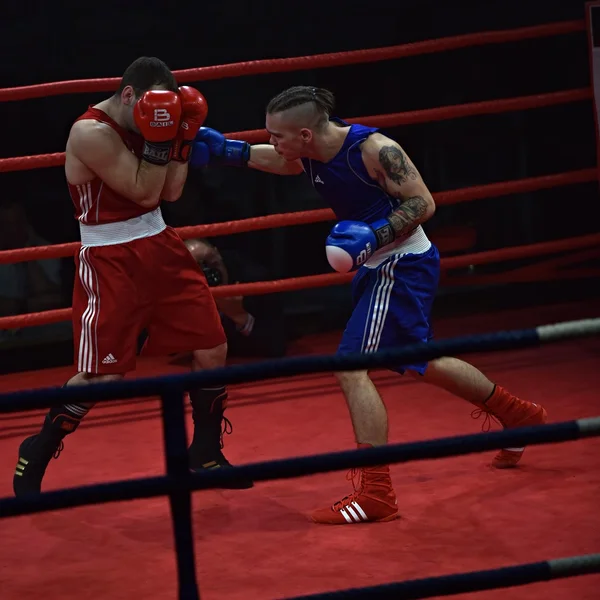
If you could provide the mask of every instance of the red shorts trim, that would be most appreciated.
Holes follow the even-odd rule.
[[[216,347],[226,342],[218,311],[204,274],[174,230],[168,228],[159,234],[120,245],[92,247],[82,247],[76,258],[77,275],[75,281],[73,300],[73,323],[76,365],[80,372],[97,373],[124,373],[135,369],[138,337],[145,327],[149,333],[143,354],[155,355],[176,353]]]

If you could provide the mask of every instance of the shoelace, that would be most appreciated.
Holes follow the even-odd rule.
[[[485,417],[482,426],[482,431],[486,433],[490,431],[492,422],[493,421],[500,425],[502,427],[504,427],[503,423],[494,414],[487,410],[483,408],[475,408],[471,413],[471,417],[476,420],[480,418],[485,413]]]
[[[64,448],[64,444],[61,440],[58,446],[53,454],[53,458],[56,459],[58,459],[60,455]]]
[[[335,503],[332,507],[334,511],[339,511],[352,503],[362,491],[362,478],[359,468],[353,468],[346,474],[346,479],[352,482],[354,492]]]
[[[228,435],[232,433],[232,428],[233,430],[232,424],[228,418],[223,416],[222,421],[222,426],[220,440],[220,448],[223,449],[224,447],[224,435]]]

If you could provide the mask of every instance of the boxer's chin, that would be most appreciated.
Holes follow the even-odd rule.
[[[277,150],[278,154],[285,160],[288,162],[292,162],[300,158],[297,154],[298,153],[287,151],[282,151],[284,152]]]

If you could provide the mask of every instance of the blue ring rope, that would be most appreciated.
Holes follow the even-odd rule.
[[[214,470],[203,473],[179,472],[176,477],[172,472],[167,475],[90,485],[48,492],[30,497],[0,498],[0,518],[94,504],[166,495],[175,488],[196,491],[210,489],[236,480],[249,478],[258,481],[285,479],[385,463],[390,464],[458,456],[506,447],[518,447],[572,441],[588,437],[600,436],[600,417],[492,432],[457,436],[370,448],[274,460],[236,466],[224,471]],[[173,430],[173,435],[186,438]]]
[[[591,554],[518,565],[490,570],[469,572],[407,581],[317,594],[293,597],[287,600],[338,600],[391,598],[405,600],[417,600],[434,597],[447,596],[485,590],[512,587],[556,579],[596,573],[600,573],[600,554]]]
[[[90,504],[165,495],[169,496],[174,530],[180,600],[200,600],[196,581],[191,506],[191,490],[207,489],[239,477],[250,477],[256,480],[280,479],[367,465],[461,455],[488,449],[572,440],[600,434],[600,417],[541,426],[391,446],[267,462],[233,467],[230,472],[215,471],[199,474],[190,473],[188,463],[183,390],[198,385],[206,386],[319,372],[351,370],[389,366],[399,362],[418,362],[452,354],[526,347],[559,340],[600,333],[600,319],[588,319],[507,332],[453,339],[366,355],[305,357],[230,367],[192,374],[82,386],[24,391],[0,396],[0,412],[20,411],[46,407],[62,402],[95,401],[161,395],[167,467],[167,476],[92,485],[46,493],[31,497],[0,499],[0,518]],[[389,597],[420,598],[451,594],[453,589],[469,591],[468,585],[483,585],[472,590],[502,587],[503,578],[497,579],[497,570],[400,583],[370,588],[369,597]],[[514,581],[526,582],[547,579],[550,561],[508,568]],[[572,557],[555,576],[560,577],[600,571],[600,562],[593,557]],[[364,597],[364,589],[336,592],[336,597]],[[449,593],[437,588],[445,586]]]
[[[600,319],[586,319],[522,330],[516,330],[473,336],[468,336],[412,345],[407,347],[367,354],[337,355],[293,357],[242,365],[234,365],[216,369],[182,374],[115,382],[57,388],[45,388],[21,391],[0,395],[0,413],[39,409],[62,403],[85,402],[96,402],[158,395],[175,390],[184,390],[198,386],[207,387],[315,373],[378,368],[391,366],[395,364],[428,361],[439,357],[472,352],[495,351],[529,347],[571,338],[600,334]]]

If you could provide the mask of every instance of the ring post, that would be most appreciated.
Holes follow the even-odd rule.
[[[189,460],[188,456],[183,393],[182,389],[172,388],[161,393],[167,476],[171,481],[169,496],[170,506],[173,522],[180,600],[200,600],[195,569],[195,555],[193,537],[192,510],[191,492],[188,481],[190,477]]]

